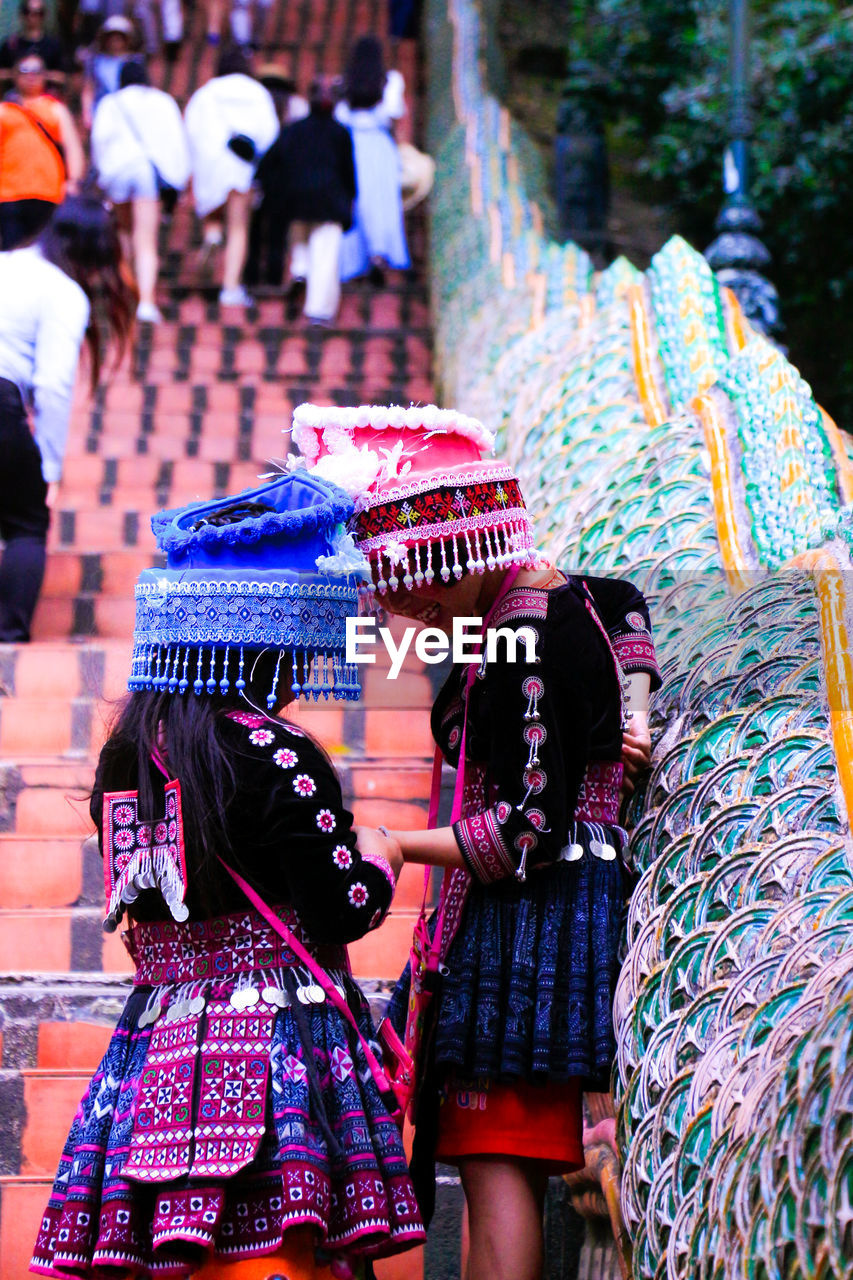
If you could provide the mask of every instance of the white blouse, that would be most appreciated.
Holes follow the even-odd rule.
[[[90,313],[89,302],[82,288],[58,267],[46,261],[37,245],[0,253],[0,377],[17,384],[25,404],[33,407],[35,438],[41,453],[43,477],[48,484],[61,478],[76,371]]]

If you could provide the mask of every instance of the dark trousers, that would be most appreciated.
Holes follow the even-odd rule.
[[[46,501],[47,487],[42,474],[40,452],[31,434],[25,409],[17,385],[0,378],[0,536],[5,544],[0,561],[0,642],[29,641],[31,622],[44,576],[49,513]]]
[[[47,225],[57,205],[39,198],[0,202],[0,246],[5,252],[35,239]]]
[[[253,212],[250,224],[247,260],[244,276],[245,283],[250,286],[260,285],[281,286],[284,272],[285,245],[288,227],[278,205],[265,198]]]

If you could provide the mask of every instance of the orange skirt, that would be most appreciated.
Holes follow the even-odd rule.
[[[451,1079],[440,1107],[437,1159],[452,1164],[467,1156],[494,1155],[539,1160],[547,1163],[554,1173],[564,1173],[584,1166],[582,1136],[583,1124],[581,1084],[579,1080],[533,1085],[523,1082],[504,1084],[486,1080],[470,1082]]]

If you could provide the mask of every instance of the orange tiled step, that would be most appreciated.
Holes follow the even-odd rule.
[[[47,698],[16,697],[0,699],[0,756],[7,759],[24,758],[29,759],[72,755],[89,750],[88,733],[79,733],[80,726],[74,712],[79,701],[61,697]]]
[[[51,1191],[52,1179],[52,1177],[36,1177],[6,1176],[0,1177],[0,1274],[4,1280],[32,1280],[28,1268],[34,1244],[37,1237],[43,1211]]]
[[[86,696],[113,699],[123,693],[132,645],[128,636],[117,640],[85,645],[53,640],[0,648],[0,709],[5,697],[60,698],[71,700]]]
[[[52,908],[72,906],[80,897],[83,886],[83,851],[81,838],[74,836],[47,838],[40,835],[32,836],[4,833],[0,837],[0,907],[15,910],[29,907]]]
[[[78,1105],[87,1087],[91,1072],[79,1069],[34,1069],[21,1071],[25,1117],[21,1146],[21,1174],[25,1176],[42,1176],[52,1178],[56,1170],[58,1158]]]

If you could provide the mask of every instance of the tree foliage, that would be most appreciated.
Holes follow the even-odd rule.
[[[853,9],[842,9],[826,0],[752,0],[751,99],[754,128],[751,144],[751,195],[764,223],[764,238],[774,258],[770,273],[780,293],[786,332],[781,336],[819,398],[847,429],[853,430],[853,187]],[[662,193],[675,208],[679,229],[702,247],[710,241],[721,202],[721,158],[729,134],[728,5],[705,0],[573,0],[573,47],[609,69],[610,120],[619,117],[644,143],[641,169],[660,183]]]

